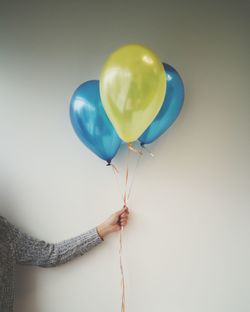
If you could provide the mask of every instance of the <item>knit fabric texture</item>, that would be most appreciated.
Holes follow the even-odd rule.
[[[4,218],[0,216],[0,312],[12,312],[14,308],[15,288],[15,268],[16,264],[37,266],[44,267],[54,267],[65,263],[75,258],[84,254],[103,241],[95,228],[93,228],[87,232],[70,239],[57,243],[48,243],[42,240],[36,239],[22,232]]]

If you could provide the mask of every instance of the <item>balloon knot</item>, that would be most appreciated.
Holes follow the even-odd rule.
[[[107,166],[111,166],[111,162],[109,160],[106,165]]]

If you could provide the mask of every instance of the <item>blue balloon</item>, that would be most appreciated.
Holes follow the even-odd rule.
[[[159,112],[153,121],[140,137],[139,140],[142,145],[151,143],[164,133],[174,122],[178,116],[181,110],[183,104],[184,98],[184,85],[182,80],[180,76],[176,70],[171,66],[167,64],[163,63],[167,79],[167,89],[163,104]]]
[[[70,106],[70,116],[72,125],[78,137],[89,149],[102,159],[107,161],[109,165],[116,154],[121,144],[121,140],[112,125],[105,112],[101,100],[99,90],[99,80],[92,80],[84,83],[79,86],[74,93],[71,99]]]

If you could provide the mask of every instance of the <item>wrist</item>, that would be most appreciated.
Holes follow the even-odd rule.
[[[101,238],[101,239],[105,239],[103,238],[106,237],[109,233],[107,226],[103,225],[105,224],[101,224],[96,227],[97,232]]]

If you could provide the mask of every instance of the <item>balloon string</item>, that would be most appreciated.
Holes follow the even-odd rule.
[[[142,155],[143,155],[142,150],[142,146],[140,150],[138,150],[133,147],[131,143],[129,143],[128,146],[128,150],[126,160],[126,164],[124,182],[124,193],[122,194],[121,190],[121,186],[119,182],[119,171],[115,165],[111,164],[112,169],[117,181],[117,184],[119,188],[120,193],[122,197],[124,207],[127,207],[127,205],[131,192],[138,166]],[[126,307],[125,286],[124,266],[123,263],[123,226],[121,226],[119,238],[119,260],[120,264],[121,282],[121,312],[126,312]],[[128,190],[129,174],[129,165],[130,151],[131,151],[135,152],[138,156],[136,164],[131,183]]]
[[[122,199],[123,202],[123,194],[121,184],[119,180],[119,171],[115,165],[113,164],[111,164],[112,170],[116,179],[117,185],[120,195]]]
[[[129,200],[131,193],[132,188],[134,183],[137,171],[137,170],[139,166],[140,161],[143,154],[142,151],[142,147],[141,147],[137,154],[138,154],[138,156],[135,167],[133,174],[133,175],[130,185],[129,189],[128,194],[127,200]]]
[[[155,156],[151,150],[143,144],[141,144],[141,149],[142,147],[143,151],[145,151],[152,157],[154,157]]]
[[[124,276],[123,261],[123,227],[122,225],[120,232],[120,238],[119,240],[120,244],[119,251],[120,265],[121,279],[121,293],[122,291],[121,298],[121,312],[125,312],[126,308],[125,293],[125,280]]]
[[[125,282],[123,264],[123,227],[122,225],[120,229],[119,240],[119,258],[121,277],[121,312],[125,312],[126,307],[125,296]],[[113,171],[117,181],[117,183],[124,206],[126,206],[127,201],[126,192],[126,188],[123,194],[121,191],[119,180],[119,172],[117,168],[112,164],[111,164]],[[128,171],[126,167],[125,176],[125,186],[126,186],[128,178]]]
[[[123,226],[121,226],[120,233],[120,237],[119,244],[120,242],[119,254],[120,262],[121,282],[121,312],[125,312],[126,310],[126,306],[125,287],[125,281],[123,263]],[[128,150],[126,163],[125,176],[125,181],[124,194],[123,199],[124,207],[127,207],[127,190],[129,175],[129,160],[130,152],[129,143],[128,145]]]
[[[139,150],[135,148],[132,144],[133,143],[128,143],[128,149],[136,153],[140,156],[144,153],[142,153],[142,148]]]
[[[125,177],[124,194],[123,198],[124,204],[124,206],[127,206],[127,190],[129,175],[129,166],[130,150],[131,150],[130,148],[130,144],[129,142],[128,147],[126,161]]]

